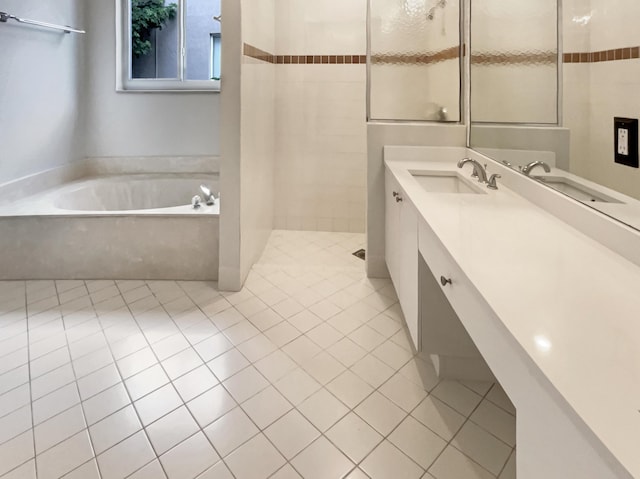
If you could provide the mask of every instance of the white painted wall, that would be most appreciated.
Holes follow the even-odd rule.
[[[21,25],[11,21],[0,25],[0,183],[66,164],[82,158],[84,123],[82,103],[86,80],[81,74],[83,66],[83,53],[87,40],[85,36],[58,32]],[[80,0],[60,0],[53,2],[45,2],[38,0],[5,0],[0,6],[2,10],[15,15],[53,23],[84,27],[84,2]]]
[[[198,93],[116,93],[115,88],[115,4],[116,0],[87,1],[87,60],[86,73],[83,78],[87,85],[86,112],[87,128],[85,154],[90,157],[99,156],[126,156],[219,155],[220,95],[212,92]]]

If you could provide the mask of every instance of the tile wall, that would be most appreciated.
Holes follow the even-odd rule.
[[[564,124],[572,130],[572,142],[571,171],[634,197],[640,198],[640,170],[614,164],[613,153],[614,149],[613,120],[614,116],[640,118],[640,104],[637,100],[640,89],[640,58],[635,54],[640,43],[640,32],[637,28],[637,23],[640,18],[640,4],[633,0],[624,0],[614,3],[603,0],[569,0],[565,4],[564,30],[565,36],[564,52],[590,54],[582,56],[581,62],[564,63]],[[603,52],[607,52],[607,61],[603,61]]]
[[[281,229],[363,232],[365,225],[366,165],[366,69],[364,58],[366,51],[366,0],[309,2],[301,0],[283,0],[276,3],[276,28],[275,49],[271,51],[276,57],[276,139],[274,226]],[[313,63],[307,60],[313,56]]]

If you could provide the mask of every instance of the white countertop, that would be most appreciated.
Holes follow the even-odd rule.
[[[470,164],[459,170],[453,161],[412,161],[387,159],[385,163],[416,208],[519,345],[596,436],[634,477],[640,477],[640,268],[503,186],[497,191],[487,190],[487,194],[463,194],[429,193],[423,190],[408,171],[415,170],[449,170],[471,175]]]

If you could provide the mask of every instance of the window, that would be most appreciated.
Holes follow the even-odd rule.
[[[145,91],[156,90],[165,91],[188,90],[219,90],[221,41],[220,24],[214,17],[220,14],[220,0],[117,0],[120,10],[119,16],[122,22],[119,32],[118,90],[129,91]]]

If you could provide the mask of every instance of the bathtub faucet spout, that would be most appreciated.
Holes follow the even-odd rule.
[[[200,189],[204,196],[205,203],[210,206],[214,205],[217,198],[210,188],[205,185],[200,185]]]

